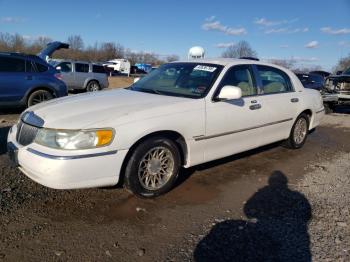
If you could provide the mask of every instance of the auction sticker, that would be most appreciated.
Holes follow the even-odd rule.
[[[214,67],[201,65],[197,65],[193,70],[198,70],[210,72],[213,72],[218,68]]]

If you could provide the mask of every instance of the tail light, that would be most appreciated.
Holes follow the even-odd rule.
[[[61,80],[63,79],[61,74],[59,73],[57,73],[53,75],[58,79]]]

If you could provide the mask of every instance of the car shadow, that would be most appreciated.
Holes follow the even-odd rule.
[[[17,107],[13,108],[0,108],[0,117],[1,119],[1,115],[5,115],[20,114],[26,109],[21,107],[20,107]]]
[[[334,113],[346,114],[350,114],[350,105],[338,105],[340,106],[336,106],[334,109]]]
[[[215,261],[291,261],[303,261],[307,262],[311,261],[310,242],[307,230],[308,222],[312,217],[312,212],[310,204],[304,195],[299,192],[289,189],[287,177],[280,171],[274,171],[269,178],[269,184],[259,190],[248,200],[244,206],[244,212],[248,219],[246,220],[229,220],[216,224],[210,231],[197,245],[194,252],[194,260],[198,262]]]
[[[10,126],[6,126],[4,127],[0,127],[0,155],[5,154],[7,151],[7,136],[10,129]]]

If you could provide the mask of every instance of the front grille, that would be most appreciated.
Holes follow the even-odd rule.
[[[17,127],[17,130],[16,139],[18,143],[24,146],[28,145],[33,142],[38,132],[39,128],[34,126],[30,125],[27,124],[22,121],[20,121]]]

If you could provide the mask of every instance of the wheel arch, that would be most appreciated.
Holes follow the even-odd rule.
[[[313,113],[311,109],[305,109],[305,110],[301,112],[298,116],[298,117],[302,114],[306,114],[308,116],[309,120],[309,126],[308,128],[310,129],[312,125],[313,117]]]
[[[97,79],[93,78],[87,78],[84,83],[84,89],[86,89],[89,83],[93,81],[96,81],[100,86],[100,83]]]
[[[50,92],[56,99],[57,95],[54,89],[47,86],[37,86],[35,87],[34,87],[27,91],[27,93],[25,95],[23,100],[22,100],[26,105],[27,103],[29,98],[32,93],[39,90],[44,90]]]
[[[118,185],[119,184],[123,184],[124,183],[124,179],[125,169],[128,162],[132,154],[137,147],[139,145],[146,140],[153,137],[162,137],[167,138],[173,141],[176,145],[179,151],[181,158],[181,164],[182,166],[186,165],[188,156],[188,149],[187,144],[185,139],[179,132],[171,130],[162,130],[160,131],[156,131],[145,135],[138,139],[130,148],[126,156],[123,161],[120,174],[121,174]]]

